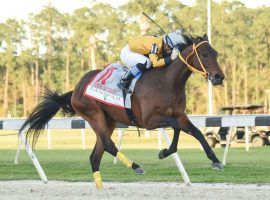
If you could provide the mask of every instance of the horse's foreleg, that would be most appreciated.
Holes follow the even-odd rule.
[[[165,149],[160,150],[159,155],[159,159],[161,159],[165,158],[174,153],[177,152],[177,148],[178,142],[180,131],[178,129],[174,129],[174,133],[173,137],[172,142],[170,145],[169,149],[165,148]]]
[[[113,130],[110,126],[110,123],[107,121],[109,120],[107,117],[105,121],[105,117],[103,113],[99,113],[98,116],[93,117],[96,119],[94,121],[90,121],[91,126],[95,132],[99,135],[100,139],[105,151],[106,151],[115,157],[119,160],[125,165],[129,168],[132,168],[135,172],[137,174],[143,174],[144,172],[144,170],[137,164],[126,157],[123,153],[119,152],[111,138],[111,134],[112,134],[114,127]]]
[[[102,189],[103,187],[101,176],[99,169],[100,164],[102,156],[105,150],[109,153],[116,157],[125,164],[128,168],[132,168],[135,172],[137,174],[144,174],[144,171],[139,165],[132,161],[128,159],[125,155],[118,151],[113,142],[114,141],[104,141],[109,139],[105,138],[102,139],[104,140],[102,142],[101,136],[97,134],[97,139],[96,144],[94,148],[90,157],[90,161],[93,172],[94,181],[95,181],[97,189]],[[104,147],[104,145],[105,143],[106,147]]]
[[[177,131],[180,131],[180,127],[179,123],[176,118],[169,117],[162,115],[155,115],[148,118],[147,119],[147,120],[143,118],[143,121],[145,125],[145,128],[149,130],[153,129],[160,128],[170,127]]]
[[[116,148],[115,144],[111,139],[111,138],[101,134],[100,136],[105,150],[106,151],[115,157],[120,161],[127,167],[133,169],[135,173],[139,175],[139,174],[143,174],[145,173],[143,169],[137,164],[129,159],[122,153]]]
[[[156,116],[152,116],[146,123],[146,127],[147,129],[158,128],[172,127],[174,129],[174,133],[172,142],[168,150],[167,148],[161,150],[159,153],[159,159],[162,159],[168,156],[177,151],[177,146],[179,137],[180,129],[180,125],[177,119],[178,118],[174,118],[160,115],[154,115]]]
[[[223,167],[222,165],[211,148],[207,142],[205,138],[199,129],[194,126],[190,121],[186,115],[184,115],[179,118],[179,119],[181,126],[181,130],[191,135],[197,139],[199,141],[203,148],[208,158],[212,161],[212,165],[214,169],[222,169]]]

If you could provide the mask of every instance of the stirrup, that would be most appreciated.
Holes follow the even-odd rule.
[[[126,87],[122,85],[122,79],[117,85],[119,88],[123,90],[123,93],[124,91],[127,95],[128,93],[130,94],[133,93],[131,92],[133,91],[129,90],[129,86],[127,87]],[[124,82],[124,84],[125,84],[125,83]]]
[[[124,89],[126,90],[122,90],[127,94],[132,94],[132,91],[127,88]]]

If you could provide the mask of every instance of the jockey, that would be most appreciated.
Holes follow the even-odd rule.
[[[122,62],[130,68],[130,69],[122,78],[118,84],[118,85],[125,93],[130,93],[129,87],[133,78],[147,70],[152,67],[161,67],[170,64],[173,60],[177,58],[179,51],[178,49],[181,44],[185,44],[185,40],[180,30],[176,31],[168,34],[163,37],[147,35],[141,36],[136,37],[129,41],[128,44],[121,51],[120,57]]]

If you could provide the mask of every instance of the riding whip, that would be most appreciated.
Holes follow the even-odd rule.
[[[161,28],[163,27],[161,27],[151,18],[144,12],[141,13],[145,16],[153,23],[165,34],[167,33]]]
[[[164,29],[162,29],[162,27],[157,24],[153,19],[149,17],[146,13],[142,12],[143,15],[145,16],[153,23],[165,34],[167,33],[164,31]],[[166,40],[169,40],[173,46],[174,49],[175,46],[175,44],[174,46],[170,38],[166,35]]]

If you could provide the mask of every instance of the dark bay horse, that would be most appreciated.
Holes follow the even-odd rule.
[[[165,127],[171,127],[174,131],[173,139],[169,148],[161,150],[158,157],[162,159],[177,151],[177,146],[179,135],[181,130],[195,137],[201,144],[207,156],[212,162],[213,168],[223,169],[222,165],[206,141],[201,131],[192,124],[185,113],[186,103],[186,98],[185,89],[186,83],[192,72],[198,72],[211,81],[213,85],[220,85],[225,77],[219,66],[217,60],[217,52],[210,46],[206,33],[203,37],[199,37],[185,36],[186,43],[178,57],[173,63],[166,67],[156,68],[146,71],[137,82],[132,98],[132,108],[137,119],[139,127],[149,129],[148,130]],[[101,176],[99,170],[100,162],[104,152],[106,151],[121,161],[128,167],[133,169],[135,173],[140,174],[144,172],[142,168],[119,152],[111,138],[112,133],[116,126],[116,121],[131,126],[125,110],[110,106],[84,96],[84,90],[89,81],[101,70],[95,70],[89,72],[83,76],[76,86],[74,90],[62,95],[57,92],[53,92],[49,90],[44,94],[43,99],[36,107],[21,128],[22,131],[26,126],[30,126],[27,132],[27,137],[32,135],[34,144],[37,140],[40,133],[50,119],[61,109],[67,114],[71,116],[77,114],[86,120],[90,125],[96,134],[96,143],[90,157],[90,161],[95,182],[98,189],[102,188]]]

